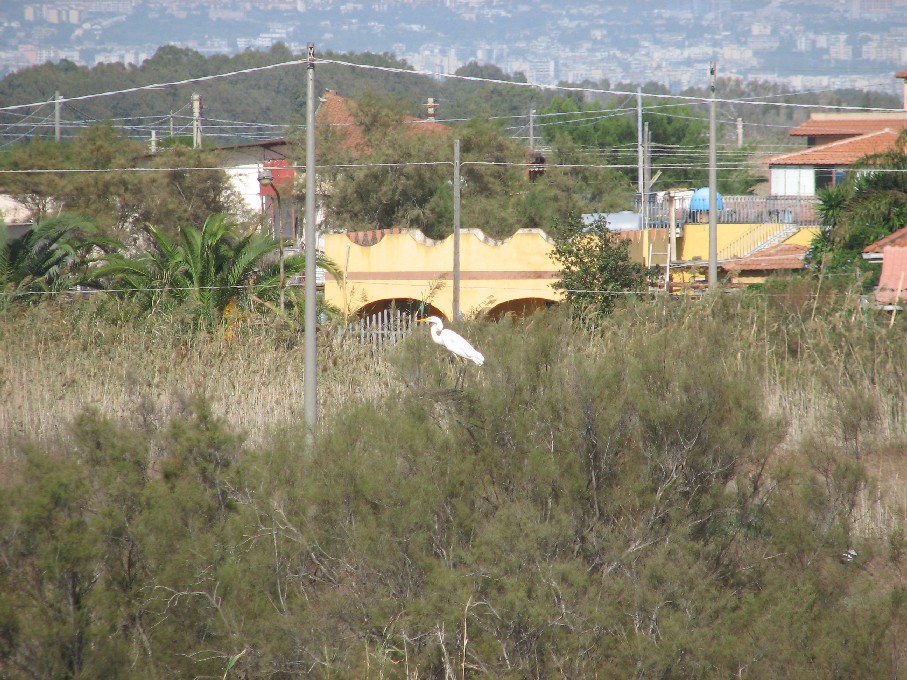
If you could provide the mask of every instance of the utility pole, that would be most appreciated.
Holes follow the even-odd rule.
[[[304,411],[307,430],[307,441],[310,446],[314,445],[317,422],[317,403],[316,286],[316,267],[317,247],[316,224],[315,111],[316,104],[315,93],[315,46],[311,41],[308,46],[307,85],[306,162],[306,212],[304,232],[305,242],[305,294],[304,345]]]
[[[708,275],[708,285],[710,290],[716,290],[718,285],[717,266],[717,174],[716,151],[716,127],[715,103],[717,65],[713,60],[710,64],[710,90],[711,96],[709,106],[709,212]]]
[[[54,98],[55,107],[54,108],[54,118],[55,140],[57,143],[61,142],[61,102],[62,98],[59,91],[56,91]]]
[[[461,215],[460,156],[460,139],[454,141],[453,199],[454,203],[453,228],[453,285],[452,314],[454,322],[460,318],[460,235],[461,227],[460,223]]]
[[[202,144],[201,117],[201,96],[197,93],[193,93],[191,97],[193,113],[193,148],[200,151]]]
[[[741,117],[736,118],[737,147],[740,148],[743,146],[743,122]]]
[[[644,167],[644,150],[643,145],[644,135],[643,126],[642,107],[641,88],[637,89],[637,142],[638,164],[638,179],[637,188],[640,204],[640,215],[642,218],[644,192],[645,188]],[[640,226],[642,229],[642,222]]]
[[[651,149],[651,133],[649,123],[645,122],[643,128],[644,128],[643,147],[643,180],[643,188],[641,213],[642,217],[642,227],[646,230],[648,223],[648,197],[652,186]]]
[[[534,122],[534,118],[535,110],[530,108],[529,115],[529,147],[530,151],[534,151],[535,147]]]
[[[676,257],[677,247],[677,223],[675,209],[675,197],[673,191],[667,191],[668,206],[669,236],[669,244],[668,263],[666,277],[666,287],[670,292],[670,267],[672,259],[679,259]]]

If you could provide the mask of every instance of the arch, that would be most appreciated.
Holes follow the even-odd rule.
[[[357,317],[362,318],[378,314],[391,309],[397,310],[406,315],[412,315],[425,316],[432,315],[445,318],[445,315],[436,307],[424,301],[410,298],[390,298],[388,299],[376,300],[365,304],[353,311],[353,315]]]
[[[531,298],[520,298],[504,301],[486,310],[485,315],[492,319],[499,320],[509,314],[522,318],[558,303],[554,300],[542,298],[533,297]]]

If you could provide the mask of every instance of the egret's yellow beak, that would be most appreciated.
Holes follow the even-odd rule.
[[[427,317],[425,317],[417,319],[417,323],[422,323],[426,321],[427,321]]]

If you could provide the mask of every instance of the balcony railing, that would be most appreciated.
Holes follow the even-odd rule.
[[[817,198],[807,196],[726,196],[722,195],[722,209],[718,211],[717,222],[721,224],[786,224],[802,226],[821,226],[817,208]],[[669,200],[665,197],[662,201],[654,197],[646,203],[647,223],[650,228],[664,228],[669,226]],[[676,223],[679,227],[686,223],[709,222],[709,210],[689,210],[689,197],[677,197],[674,202]],[[635,209],[639,210],[638,201]]]

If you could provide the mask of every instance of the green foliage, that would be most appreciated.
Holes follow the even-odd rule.
[[[36,138],[25,144],[12,147],[0,158],[0,168],[26,172],[7,175],[6,189],[40,221],[61,208],[84,215],[98,223],[104,232],[117,234],[123,240],[136,233],[146,224],[160,224],[173,234],[177,224],[202,221],[208,214],[238,210],[238,203],[228,190],[227,175],[216,168],[217,160],[213,154],[176,148],[147,160],[143,146],[124,137],[109,124],[89,126],[74,139],[61,144]]]
[[[820,217],[823,221],[823,230],[812,240],[809,261],[813,267],[831,273],[853,272],[857,270],[868,272],[867,284],[872,286],[878,279],[880,269],[878,265],[866,263],[862,260],[862,251],[873,242],[907,225],[907,179],[904,172],[907,168],[907,134],[902,133],[893,150],[864,158],[854,166],[845,183],[818,191]]]
[[[548,117],[541,133],[550,144],[566,137],[588,153],[589,158],[602,165],[618,167],[628,182],[635,182],[637,178],[637,113],[635,108],[627,108],[627,102],[609,98],[605,101],[582,102],[571,96],[556,96],[539,112]],[[707,183],[707,164],[702,153],[708,146],[707,117],[690,105],[661,98],[650,99],[643,98],[644,113],[651,137],[652,172],[661,171],[659,186],[674,186],[699,187]],[[751,171],[736,169],[745,166],[747,149],[736,149],[723,152],[726,169],[719,175],[719,190],[728,193],[745,193],[759,180]]]
[[[452,173],[454,137],[461,141],[461,223],[464,228],[479,228],[493,238],[505,238],[521,227],[548,227],[565,211],[583,209],[597,202],[615,186],[600,181],[605,174],[571,170],[547,172],[539,181],[531,184],[525,166],[528,156],[524,147],[509,137],[500,122],[475,117],[448,134],[425,133],[404,122],[403,113],[398,104],[370,94],[355,105],[355,117],[363,132],[362,149],[351,149],[344,143],[343,130],[321,129],[318,145],[331,189],[327,199],[328,222],[332,228],[354,230],[395,227],[418,228],[431,238],[442,239],[453,231],[453,200]]]
[[[629,242],[609,231],[603,218],[587,226],[577,215],[570,215],[554,229],[555,241],[552,259],[561,266],[561,278],[554,287],[566,291],[567,301],[579,317],[599,317],[612,309],[621,293],[641,290],[646,282],[645,270],[641,264],[631,261],[629,254]]]
[[[214,403],[236,400],[235,382],[210,398],[180,398],[169,414],[149,407],[139,386],[139,417],[117,422],[90,408],[76,418],[66,439],[24,444],[0,481],[0,674],[4,677],[297,677],[301,670],[313,677],[747,677],[899,677],[903,656],[904,594],[889,540],[861,527],[863,498],[882,443],[901,435],[902,367],[907,357],[900,335],[853,314],[850,299],[828,284],[816,299],[813,281],[769,282],[765,294],[618,304],[592,328],[579,328],[564,310],[459,327],[487,356],[486,366],[469,370],[463,389],[451,389],[458,369],[421,333],[379,357],[362,357],[350,379],[353,395],[325,410],[314,447],[308,446],[305,425],[290,417],[280,429],[244,434],[219,415]],[[96,355],[113,351],[112,328],[94,320],[100,332],[88,345]],[[362,392],[381,365],[390,377],[375,394]],[[883,429],[883,389],[896,407]],[[207,331],[194,331],[184,345],[208,342]],[[49,312],[39,318],[53,338],[58,330]],[[357,359],[325,350],[330,363]],[[848,546],[859,551],[853,562],[839,559]],[[254,355],[253,344],[221,350]],[[774,414],[800,415],[796,425]]]
[[[113,249],[118,244],[100,235],[96,222],[76,215],[64,214],[57,217],[46,219],[17,239],[10,239],[5,225],[0,226],[0,305],[4,306],[14,299],[37,303],[42,293],[65,291],[77,285],[89,283],[94,280],[94,272],[89,265],[104,257],[104,249]]]
[[[145,230],[150,239],[148,250],[133,256],[118,254],[108,256],[101,267],[94,270],[94,276],[111,288],[125,291],[138,299],[146,310],[173,303],[186,306],[208,321],[218,320],[228,306],[246,307],[252,299],[275,301],[279,296],[280,279],[279,244],[267,234],[254,231],[243,233],[239,224],[227,215],[209,215],[200,229],[187,224],[180,229],[178,239],[171,239],[163,230],[150,226]],[[305,271],[305,255],[298,254],[283,258],[284,277],[291,277]],[[317,264],[336,274],[337,267],[323,256],[319,256]]]

